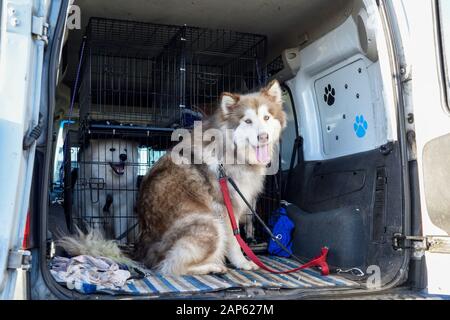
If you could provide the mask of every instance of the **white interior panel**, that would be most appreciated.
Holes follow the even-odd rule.
[[[294,100],[297,111],[300,131],[304,139],[304,154],[305,160],[309,161],[330,159],[371,150],[376,148],[388,142],[388,124],[395,119],[389,119],[385,106],[380,65],[378,61],[373,62],[367,58],[359,42],[358,27],[351,16],[340,26],[326,35],[300,51],[301,61],[300,70],[294,79],[287,82],[294,96]],[[325,100],[324,95],[334,94],[334,99],[332,106]]]
[[[318,102],[318,111],[323,142],[323,151],[325,155],[332,156],[355,153],[371,149],[376,146],[376,139],[374,127],[375,123],[368,73],[365,64],[361,59],[354,62],[315,81],[315,92]]]

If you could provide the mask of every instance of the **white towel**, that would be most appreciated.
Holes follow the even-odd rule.
[[[115,289],[123,287],[132,274],[127,270],[122,270],[117,263],[108,258],[102,257],[95,257],[84,255],[71,258],[55,257],[51,263],[51,272],[58,282],[66,283],[67,287],[71,289],[78,287],[84,284],[94,285],[103,287],[107,289]]]

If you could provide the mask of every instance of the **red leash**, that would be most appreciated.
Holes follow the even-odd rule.
[[[329,275],[329,268],[326,259],[328,251],[328,248],[322,248],[321,255],[315,258],[303,265],[297,268],[284,271],[279,271],[273,270],[265,265],[255,254],[242,238],[240,234],[239,227],[236,221],[231,200],[230,198],[228,186],[228,177],[223,177],[219,179],[220,186],[224,200],[224,201],[235,237],[244,252],[256,265],[262,269],[272,273],[279,274],[283,274],[295,272],[304,269],[312,267],[320,267],[322,275]]]

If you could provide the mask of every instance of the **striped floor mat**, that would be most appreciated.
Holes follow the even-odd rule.
[[[201,293],[214,292],[234,288],[243,288],[256,287],[268,289],[302,289],[344,287],[359,287],[358,283],[346,279],[335,275],[329,276],[323,276],[316,270],[309,269],[289,274],[273,274],[262,270],[254,271],[246,271],[233,269],[229,269],[228,273],[220,275],[182,276],[170,277],[172,276],[163,276],[154,272],[149,271],[146,277],[141,279],[128,280],[125,286],[113,290],[104,288],[100,286],[92,287],[74,287],[73,289],[83,293],[106,293],[116,295],[155,295],[179,293]],[[291,269],[298,266],[298,263],[286,258],[270,256],[260,256],[260,259],[268,266],[276,270],[284,270]]]

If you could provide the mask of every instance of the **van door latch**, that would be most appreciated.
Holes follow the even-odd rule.
[[[18,250],[16,251],[10,251],[9,253],[7,267],[8,269],[15,270],[20,269],[25,270],[29,270],[31,267],[32,256],[30,251],[24,250]]]
[[[411,66],[409,65],[404,65],[400,66],[400,72],[401,80],[402,82],[406,82],[412,80],[412,73]]]
[[[415,257],[419,257],[423,256],[426,251],[433,253],[437,253],[450,254],[450,236],[406,236],[397,232],[393,237],[393,246],[394,250],[399,251],[406,249],[411,249]]]
[[[26,135],[23,140],[23,150],[27,150],[32,146],[35,141],[37,141],[40,136],[42,132],[43,126],[43,117],[41,113],[39,113],[39,119],[38,124],[29,131]]]

